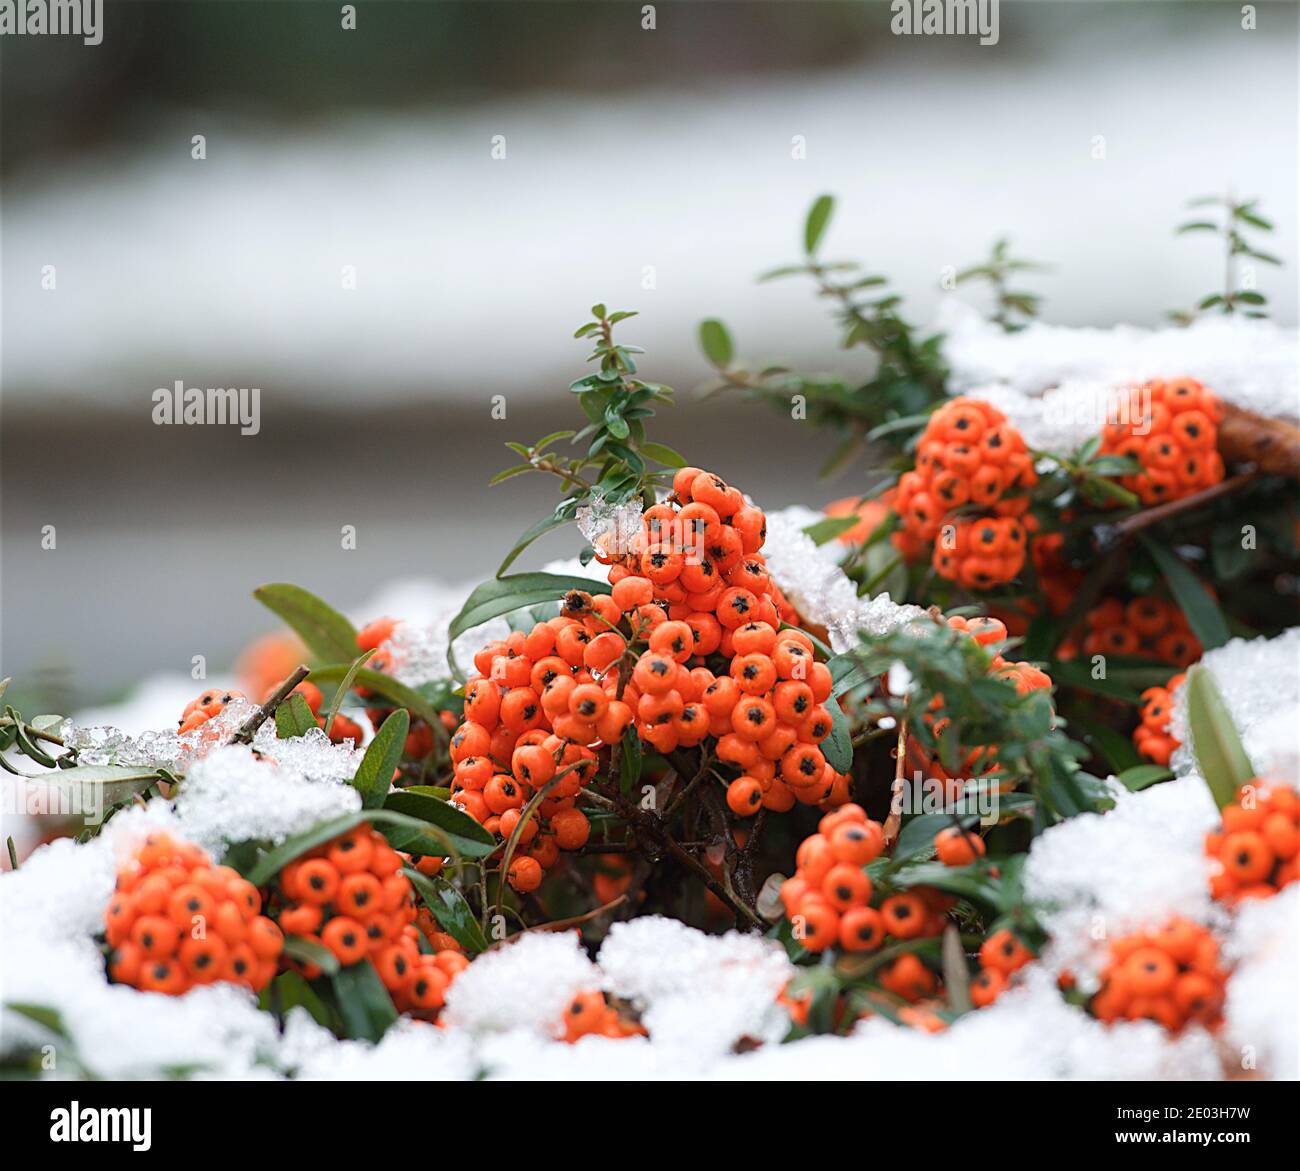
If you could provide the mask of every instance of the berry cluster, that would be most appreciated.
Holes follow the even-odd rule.
[[[206,853],[193,843],[179,842],[163,832],[149,835],[138,851],[117,873],[116,888],[104,914],[107,941],[111,949],[109,972],[114,981],[143,990],[179,995],[195,986],[220,981],[239,983],[259,992],[275,975],[284,940],[278,927],[262,914],[259,890],[228,866],[214,866]]]
[[[1153,505],[1185,497],[1223,480],[1224,464],[1216,449],[1218,424],[1223,414],[1219,400],[1200,383],[1188,377],[1169,381],[1157,380],[1144,384],[1136,393],[1144,401],[1136,419],[1109,423],[1103,429],[1100,453],[1132,457],[1142,465],[1142,472],[1119,479],[1122,486],[1137,494],[1144,504]]]
[[[970,991],[971,1001],[977,1007],[985,1007],[995,1001],[1008,986],[1011,979],[1018,971],[1034,959],[1034,954],[1015,933],[1008,929],[1002,929],[987,937],[981,945],[979,952],[980,972],[971,980]]]
[[[563,1019],[563,1040],[571,1044],[588,1035],[597,1035],[612,1039],[646,1035],[646,1030],[639,1025],[626,1022],[614,1007],[608,1003],[604,994],[596,989],[577,994],[566,1008]]]
[[[452,735],[453,798],[477,820],[507,838],[519,824],[522,809],[543,786],[551,786],[523,830],[507,877],[516,890],[533,891],[562,851],[585,845],[590,824],[575,802],[596,768],[598,748],[617,743],[630,726],[645,743],[664,754],[716,737],[716,757],[742,773],[728,789],[728,801],[736,813],[846,800],[848,781],[828,765],[818,746],[831,732],[829,670],[815,660],[813,641],[799,631],[777,631],[784,617],[797,618],[771,580],[760,552],[766,529],[765,515],[719,478],[695,468],[678,470],[669,499],[648,509],[624,550],[597,539],[596,556],[609,568],[610,595],[569,592],[559,616],[484,647],[474,658],[477,673],[465,688],[465,720]]]
[[[583,595],[566,598],[566,613],[483,647],[473,659],[478,672],[465,687],[464,721],[451,735],[450,752],[454,773],[451,787],[453,800],[489,830],[508,839],[520,825],[523,807],[543,788],[551,786],[532,817],[523,824],[507,878],[520,893],[535,890],[562,850],[576,850],[586,843],[591,828],[585,814],[575,806],[577,798],[596,770],[596,745],[616,742],[633,717],[629,706],[616,698],[610,682],[598,683],[589,663],[599,662],[600,640],[610,627],[600,615],[608,599]]]
[[[1109,598],[1089,611],[1085,617],[1086,631],[1081,645],[1085,655],[1108,654],[1149,658],[1186,668],[1200,658],[1203,648],[1192,631],[1182,610],[1175,603],[1153,596],[1139,596],[1126,604],[1115,598]]]
[[[741,772],[728,788],[728,805],[739,817],[753,814],[761,807],[784,812],[797,803],[837,805],[848,799],[848,780],[827,763],[819,746],[831,732],[831,674],[816,658],[812,640],[799,631],[777,629],[797,617],[766,570],[761,550],[766,531],[766,518],[735,489],[711,473],[688,467],[675,473],[669,499],[647,510],[628,553],[611,561],[612,598],[619,615],[639,621],[648,633],[648,648],[636,661],[623,698],[635,707],[638,735],[663,753],[715,737],[717,758]]]
[[[1246,898],[1268,897],[1297,880],[1297,858],[1300,853],[1300,796],[1285,783],[1260,783],[1241,786],[1236,800],[1222,809],[1222,829],[1206,836],[1205,852],[1216,863],[1211,878],[1211,890],[1215,898],[1230,903]]]
[[[891,940],[907,940],[940,934],[950,901],[940,893],[922,889],[891,895],[873,906],[873,884],[863,868],[881,853],[884,843],[883,826],[869,819],[861,807],[850,802],[827,814],[820,820],[818,832],[805,839],[796,852],[796,873],[780,887],[780,896],[796,940],[808,951],[820,952],[837,944],[847,952],[875,951]],[[934,974],[909,953],[882,970],[881,985],[910,1001],[934,992]]]
[[[402,871],[403,859],[375,829],[363,824],[313,849],[288,864],[279,875],[277,900],[273,910],[284,933],[325,946],[344,967],[370,959],[400,1012],[434,1015],[441,1007],[452,976],[464,960],[458,955],[420,953],[414,890]],[[292,966],[310,979],[321,974],[314,964],[290,961]]]
[[[1185,675],[1180,673],[1171,677],[1164,686],[1151,687],[1142,692],[1140,706],[1141,721],[1133,733],[1133,741],[1138,752],[1146,761],[1163,766],[1168,764],[1173,752],[1181,744],[1168,729],[1173,706],[1173,692],[1185,680]]]
[[[894,543],[906,555],[933,542],[932,564],[939,575],[968,589],[985,590],[1012,581],[1024,564],[1028,532],[1023,518],[1029,506],[1029,491],[1038,480],[1023,437],[994,406],[979,400],[961,397],[948,401],[932,414],[919,440],[915,468],[901,476],[893,505],[901,520],[901,532],[894,534]]]
[[[1177,917],[1159,930],[1133,933],[1112,941],[1108,961],[1101,974],[1102,985],[1090,1004],[1094,1015],[1105,1022],[1153,1020],[1175,1034],[1192,1022],[1213,1029],[1220,1023],[1227,975],[1219,964],[1217,942],[1207,928]]]

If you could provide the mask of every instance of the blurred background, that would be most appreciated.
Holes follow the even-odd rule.
[[[826,309],[798,282],[756,285],[756,273],[797,257],[806,207],[823,191],[839,200],[825,250],[891,275],[916,322],[939,310],[941,270],[976,262],[1000,233],[1054,270],[1033,280],[1050,322],[1151,324],[1217,286],[1221,264],[1213,239],[1172,235],[1187,197],[1230,189],[1258,196],[1278,230],[1269,245],[1288,265],[1260,278],[1280,322],[1296,322],[1297,8],[1261,2],[1254,31],[1243,30],[1239,3],[1001,3],[999,39],[891,36],[888,3],[659,3],[646,31],[640,3],[358,3],[355,30],[342,29],[339,3],[106,2],[102,45],[55,37],[6,37],[0,44],[0,358],[3,483],[1,668],[57,711],[108,698],[150,671],[186,671],[198,653],[216,670],[275,621],[249,597],[261,581],[294,580],[348,609],[399,576],[471,582],[490,574],[515,536],[553,504],[550,485],[524,476],[489,490],[488,477],[511,461],[502,444],[569,426],[586,347],[571,336],[594,300],[639,311],[624,339],[646,346],[645,374],[679,388],[680,405],[659,418],[655,436],[738,483],[769,508],[862,490],[852,471],[831,485],[816,476],[835,439],[759,406],[695,396],[708,371],[694,340],[701,317],[724,317],[746,359],[865,371],[862,357],[840,355]],[[245,437],[233,426],[154,426],[152,392],[180,380],[188,387],[260,387],[261,432]],[[577,551],[576,532],[541,541],[516,568]],[[340,548],[340,526],[356,525],[357,550]]]

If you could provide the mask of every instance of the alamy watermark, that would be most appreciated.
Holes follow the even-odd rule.
[[[21,782],[0,785],[0,813],[7,817],[25,816],[29,817],[50,816],[61,818],[79,818],[87,826],[95,826],[104,822],[105,810],[103,785],[91,782],[77,782],[67,773],[52,781],[38,775],[24,776]]]
[[[1044,422],[1050,425],[1063,426],[1083,425],[1098,429],[1107,425],[1121,425],[1131,428],[1132,435],[1142,437],[1152,432],[1153,412],[1150,386],[1111,388],[1101,395],[1056,393],[1045,400],[1043,411]]]
[[[156,425],[238,424],[242,435],[256,435],[260,430],[260,388],[186,388],[182,380],[176,380],[172,388],[159,388],[152,393],[153,408],[152,419]]]
[[[81,36],[85,45],[93,46],[101,44],[103,39],[102,19],[103,13],[103,0],[0,0],[0,35],[24,36],[43,35]]]
[[[945,814],[961,817],[976,816],[982,825],[989,827],[1000,820],[999,788],[992,778],[946,779],[924,776],[920,770],[914,770],[912,778],[897,787],[891,801],[891,812],[898,815]]]
[[[924,35],[979,36],[980,46],[996,45],[999,40],[999,0],[891,0],[891,32],[897,36]]]

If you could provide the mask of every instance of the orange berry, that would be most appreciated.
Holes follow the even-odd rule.
[[[968,865],[975,861],[977,857],[983,857],[987,851],[982,838],[972,830],[962,830],[955,827],[947,827],[936,834],[935,845],[939,860],[945,865],[955,867]]]
[[[731,782],[727,789],[726,798],[728,806],[737,816],[746,817],[756,813],[762,804],[763,794],[762,784],[752,776],[742,775]]]
[[[369,952],[369,941],[364,928],[360,922],[348,916],[339,915],[333,918],[325,925],[321,932],[321,941],[335,956],[342,965],[346,966],[359,962]]]
[[[535,858],[527,856],[513,858],[508,871],[508,879],[511,886],[521,893],[526,893],[536,889],[541,883],[543,875],[541,866]]]

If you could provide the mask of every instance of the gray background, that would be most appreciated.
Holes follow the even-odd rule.
[[[356,32],[340,31],[337,4],[109,4],[102,47],[34,38],[0,44],[3,505],[3,672],[38,682],[67,705],[104,696],[151,669],[186,670],[194,653],[219,666],[272,621],[248,596],[259,581],[294,579],[347,608],[395,576],[478,579],[554,497],[539,477],[488,489],[485,480],[511,458],[501,445],[574,423],[566,383],[581,372],[585,349],[570,336],[594,299],[642,311],[625,335],[649,350],[644,371],[681,392],[655,433],[774,507],[862,490],[862,465],[832,485],[816,479],[834,437],[738,400],[700,403],[693,391],[709,375],[693,341],[700,317],[723,316],[747,358],[867,371],[862,355],[840,355],[824,307],[799,283],[755,285],[755,273],[796,257],[804,210],[824,190],[840,201],[826,249],[891,275],[918,322],[935,313],[942,267],[975,261],[999,232],[1056,269],[1033,281],[1053,322],[1149,324],[1215,287],[1221,266],[1212,240],[1172,237],[1186,197],[1228,188],[1261,196],[1289,269],[1261,274],[1279,320],[1295,323],[1297,21],[1294,5],[1261,3],[1257,31],[1240,29],[1240,5],[1207,3],[1002,3],[1000,43],[890,36],[887,4],[658,4],[658,30],[641,31],[638,4],[362,4]],[[191,386],[259,385],[263,430],[153,426],[150,394],[180,378]],[[577,547],[557,535],[519,563],[524,569]],[[359,551],[339,549],[340,525],[358,526]],[[58,551],[40,551],[43,524],[57,525]],[[190,136],[207,135],[208,159],[190,159]],[[492,394],[506,395],[508,419],[489,419]],[[44,264],[57,266],[57,292],[39,289]],[[340,289],[341,265],[357,266],[358,289]],[[507,159],[489,158],[491,135],[506,135]],[[792,136],[805,136],[807,159],[791,159]],[[1092,158],[1093,136],[1106,136],[1106,159]]]

